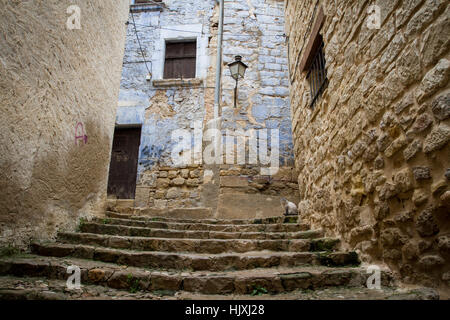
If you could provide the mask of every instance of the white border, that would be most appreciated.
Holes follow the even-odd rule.
[[[208,34],[202,34],[203,26],[202,24],[187,24],[185,25],[171,25],[170,30],[166,29],[160,29],[161,33],[159,41],[156,41],[155,47],[155,51],[152,58],[152,67],[153,79],[159,80],[163,80],[164,70],[165,56],[166,42],[177,40],[181,41],[186,40],[197,40],[196,78],[201,79],[206,79],[210,59],[207,53],[208,39]]]

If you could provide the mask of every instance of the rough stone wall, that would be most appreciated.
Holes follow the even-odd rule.
[[[276,129],[280,130],[280,166],[293,166],[293,146],[290,113],[287,48],[284,33],[284,1],[268,0],[257,0],[251,1],[241,0],[225,1],[224,22],[223,57],[224,65],[222,111],[223,119],[222,130]],[[234,108],[234,92],[235,82],[230,75],[227,64],[233,61],[236,54],[243,56],[243,61],[249,66],[244,79],[239,81],[237,108]]]
[[[170,208],[211,206],[215,208],[219,202],[227,207],[220,213],[228,217],[231,210],[229,197],[240,198],[249,200],[260,193],[257,203],[268,198],[272,205],[264,208],[264,216],[281,214],[279,196],[268,197],[264,192],[285,189],[290,191],[281,193],[294,201],[298,201],[298,192],[289,186],[277,186],[281,183],[297,184],[290,174],[288,181],[281,180],[269,187],[282,173],[266,182],[259,188],[232,188],[233,193],[221,180],[222,171],[232,168],[236,179],[250,183],[255,179],[261,179],[261,172],[257,172],[258,165],[233,165],[228,163],[206,168],[203,162],[190,166],[175,166],[170,155],[176,144],[170,135],[176,130],[193,130],[196,123],[200,123],[200,140],[208,126],[207,122],[213,118],[219,6],[215,0],[203,1],[166,1],[159,4],[152,4],[133,7],[129,20],[126,49],[116,125],[142,125],[142,130],[135,206],[140,207]],[[268,129],[269,138],[272,129],[279,129],[279,164],[284,172],[291,172],[294,163],[291,123],[290,118],[287,50],[284,33],[284,10],[283,1],[267,0],[249,1],[245,0],[225,1],[224,20],[222,93],[221,103],[222,113],[221,127],[224,137],[228,132],[232,137],[235,130]],[[197,77],[191,84],[178,80],[161,79],[164,59],[164,40],[197,38]],[[249,67],[244,80],[239,81],[238,108],[234,108],[234,82],[226,65],[234,60],[235,55],[243,55],[243,60]],[[145,57],[152,74],[152,81],[146,81],[147,71],[134,29],[133,17]],[[237,210],[242,217],[253,214],[251,210]],[[193,178],[189,171],[198,171],[202,174]],[[229,194],[221,198],[219,194]],[[272,144],[269,140],[269,153]],[[207,143],[203,141],[203,150]]]
[[[405,281],[437,286],[448,286],[450,277],[450,193],[449,189],[450,169],[450,118],[450,57],[449,52],[450,34],[450,4],[445,0],[333,1],[301,1],[287,0],[286,5],[286,27],[289,35],[290,57],[291,105],[296,162],[301,200],[300,205],[301,215],[315,227],[323,227],[329,235],[340,235],[347,247],[357,249],[366,262],[387,263]],[[311,26],[317,14],[319,4],[324,8],[325,20],[321,33],[324,39],[329,84],[313,111],[309,106],[311,99],[306,75],[299,70],[298,65],[310,36]],[[381,29],[368,29],[368,7],[373,4],[380,6]]]
[[[172,151],[177,144],[172,138],[172,133],[176,130],[192,130],[196,122],[200,122],[200,131],[205,120],[208,109],[212,110],[211,100],[214,94],[214,77],[208,77],[209,57],[206,53],[215,54],[216,36],[212,42],[213,19],[216,6],[214,1],[186,1],[164,1],[160,4],[147,4],[139,6],[140,10],[132,9],[130,13],[119,101],[119,107],[116,121],[116,125],[142,125],[142,132],[139,156],[136,198],[135,206],[160,208],[173,207],[192,207],[201,206],[199,194],[203,176],[197,176],[198,165],[187,167],[175,166],[172,160]],[[165,50],[164,41],[177,40],[193,39],[197,40],[197,67],[197,82],[189,85],[180,80],[162,80]],[[148,72],[147,67],[152,75],[151,81],[147,81],[146,76]],[[137,39],[134,24],[135,22],[141,48]]]
[[[129,4],[129,0],[88,0],[80,1],[42,0],[30,1],[0,0],[0,90],[1,94],[0,147],[0,245],[26,245],[30,239],[47,239],[55,235],[56,230],[74,230],[79,217],[93,215],[101,211],[106,199],[106,187],[119,85],[125,38],[125,24]],[[77,4],[81,10],[81,30],[66,28],[66,21],[72,15],[67,13],[67,7]]]

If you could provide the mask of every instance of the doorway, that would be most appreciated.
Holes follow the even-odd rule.
[[[125,128],[116,127],[114,134],[114,138],[113,143],[109,173],[108,186],[108,196],[113,196],[119,199],[134,199],[135,197],[138,161],[141,132],[141,127]]]

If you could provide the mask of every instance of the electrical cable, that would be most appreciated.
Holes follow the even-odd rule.
[[[134,29],[139,46],[142,56],[144,60],[145,65],[149,75],[150,75],[150,82],[152,79],[152,74],[147,64],[146,58],[143,50],[142,47],[138,34],[136,26],[133,12],[131,12],[131,14],[133,22]]]

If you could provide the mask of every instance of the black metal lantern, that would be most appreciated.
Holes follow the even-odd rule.
[[[236,56],[235,57],[235,61],[229,64],[228,65],[232,78],[236,80],[235,92],[234,103],[234,107],[236,107],[237,103],[237,93],[238,81],[240,78],[244,78],[246,70],[249,67],[240,60],[242,60],[242,56],[238,55]]]

